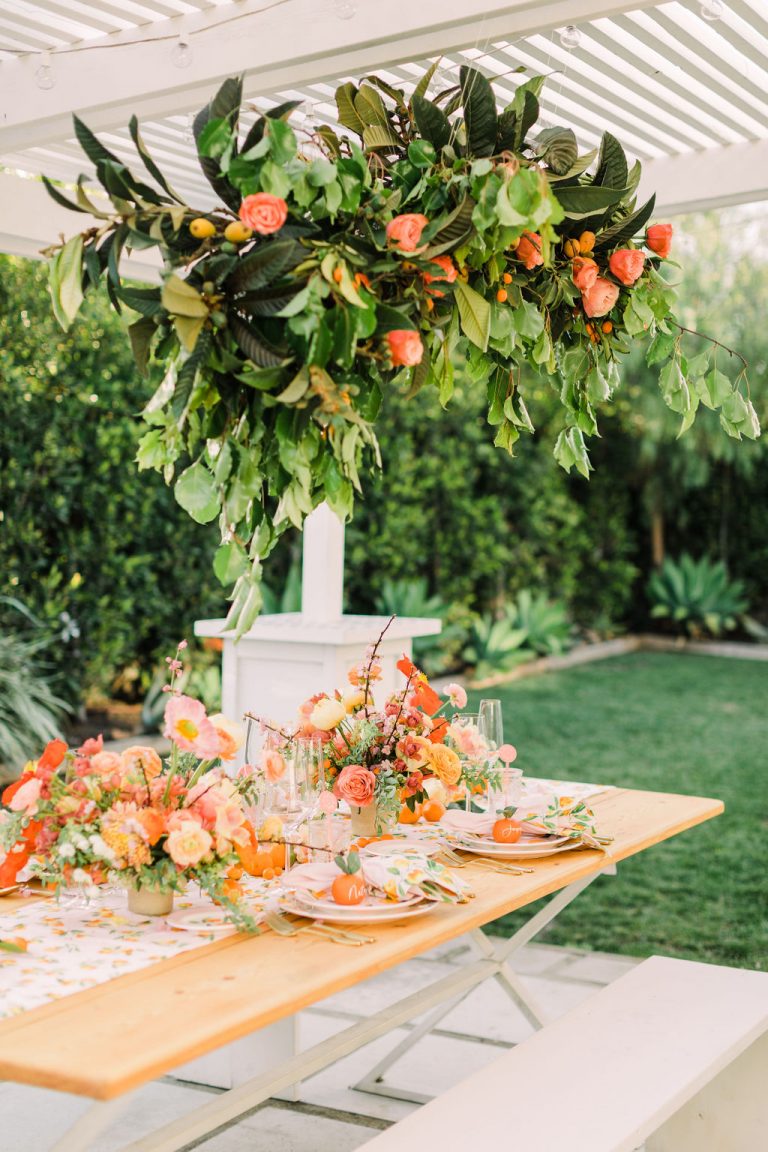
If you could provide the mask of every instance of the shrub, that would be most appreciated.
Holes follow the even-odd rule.
[[[550,601],[544,593],[535,593],[528,589],[523,589],[518,595],[516,600],[507,608],[506,617],[512,626],[525,632],[524,647],[542,655],[560,654],[570,647],[572,630],[565,606],[561,602]]]
[[[0,776],[17,773],[27,760],[42,752],[44,745],[61,731],[61,724],[67,711],[66,703],[51,688],[49,667],[46,663],[48,643],[39,626],[21,605],[8,598],[3,598],[5,608],[17,614],[19,630],[0,629]]]
[[[694,637],[707,633],[716,636],[737,626],[737,618],[747,610],[747,602],[743,595],[743,582],[729,578],[724,564],[704,557],[697,561],[685,553],[678,562],[667,558],[658,571],[653,573],[648,583],[648,593],[652,604],[651,615],[656,618],[664,618]]]

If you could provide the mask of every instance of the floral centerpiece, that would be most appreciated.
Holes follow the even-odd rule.
[[[537,128],[543,76],[520,81],[512,101],[501,107],[490,81],[477,69],[462,65],[459,84],[441,89],[435,64],[408,94],[376,76],[340,85],[336,97],[341,135],[326,125],[291,127],[294,100],[271,109],[240,133],[241,79],[229,79],[193,122],[198,161],[219,203],[196,210],[177,195],[152,157],[133,117],[129,130],[148,177],[138,177],[77,118],[73,128],[109,199],[90,199],[81,179],[72,198],[48,181],[48,191],[58,203],[96,218],[96,225],[51,249],[51,289],[55,312],[65,327],[74,320],[85,293],[104,280],[114,308],[128,310],[135,360],[152,385],[137,464],[161,471],[182,506],[199,522],[219,521],[222,536],[214,567],[223,584],[234,584],[230,624],[242,635],[261,608],[260,565],[287,526],[297,525],[324,499],[342,518],[351,514],[363,466],[378,463],[375,424],[388,388],[432,389],[443,406],[452,399],[455,373],[485,391],[496,444],[511,454],[519,435],[535,431],[528,404],[543,375],[561,400],[563,420],[553,450],[560,466],[590,474],[587,438],[598,434],[598,412],[612,401],[621,383],[619,363],[635,341],[644,343],[648,364],[660,366],[660,394],[687,430],[701,405],[718,410],[724,431],[735,438],[759,436],[758,420],[746,389],[744,359],[715,342],[693,356],[687,349],[693,336],[677,322],[669,278],[672,227],[652,221],[655,198],[637,204],[640,164],[630,165],[618,139],[605,131],[599,149],[581,154],[570,128]],[[139,288],[122,282],[118,266],[123,249],[158,247],[164,266],[162,286]],[[737,357],[737,372],[729,378],[724,353]]]
[[[75,886],[89,890],[110,877],[129,889],[129,905],[146,912],[170,910],[173,895],[192,882],[225,907],[235,922],[246,929],[255,925],[239,901],[240,889],[227,873],[239,867],[238,847],[249,845],[254,834],[245,810],[250,784],[247,778],[230,779],[223,765],[239,750],[239,732],[221,715],[208,716],[202,703],[169,688],[164,733],[171,741],[170,755],[163,760],[154,748],[137,744],[119,754],[104,749],[101,735],[73,750],[61,739],[51,740],[39,758],[27,764],[19,780],[6,788],[1,798],[6,808],[0,828],[0,885],[14,882],[21,871],[57,888]],[[179,653],[170,662],[172,681],[182,673]]]
[[[390,695],[380,708],[374,701],[372,687],[381,680],[382,671],[378,651],[387,628],[365,654],[363,662],[348,671],[349,690],[314,695],[301,706],[296,732],[290,735],[263,722],[268,736],[262,756],[262,770],[269,781],[281,779],[294,737],[321,736],[326,780],[336,799],[346,801],[353,815],[353,834],[374,834],[396,819],[403,809],[415,815],[434,787],[447,798],[453,795],[462,778],[462,759],[455,747],[449,746],[450,721],[444,709],[465,706],[467,696],[460,684],[449,685],[444,700],[406,655],[396,665],[406,679],[404,687]]]

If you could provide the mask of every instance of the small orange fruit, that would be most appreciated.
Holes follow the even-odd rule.
[[[502,280],[504,284],[511,284],[513,279],[512,275],[506,271],[502,276]]]
[[[241,865],[232,865],[227,871],[226,875],[229,880],[237,881],[242,877],[244,869]]]
[[[337,904],[349,906],[359,904],[365,899],[367,892],[362,876],[358,873],[343,873],[334,879],[331,888],[331,894],[333,899]]]
[[[444,805],[438,800],[432,799],[423,804],[422,814],[425,820],[429,822],[437,822],[444,816],[446,809]]]
[[[199,217],[192,220],[189,225],[189,230],[192,236],[198,239],[204,239],[212,237],[216,232],[216,227],[213,222],[203,217]]]
[[[570,259],[572,259],[580,254],[581,249],[580,246],[580,241],[575,239],[570,239],[565,241],[564,248],[565,255]]]
[[[596,240],[595,232],[585,231],[579,236],[578,242],[581,253],[588,253],[593,250]]]
[[[602,323],[602,329],[603,333],[608,334],[613,331],[613,323],[609,320],[607,320]]]
[[[252,237],[252,230],[240,221],[232,221],[225,227],[224,234],[226,240],[232,243],[239,244],[244,243]]]
[[[522,827],[519,822],[511,818],[503,817],[494,823],[492,831],[492,837],[494,841],[506,844],[512,844],[519,840],[522,832]]]
[[[276,842],[271,845],[270,852],[273,868],[285,867],[286,853],[286,845],[282,842]]]
[[[275,878],[275,871],[273,867],[263,868],[262,874],[262,878],[266,880],[271,880]]]
[[[333,272],[333,277],[334,281],[338,284],[340,283],[343,277],[343,272],[340,267],[336,267]]]
[[[508,292],[503,288],[499,288],[496,293],[496,300],[501,303],[507,302],[508,298]]]

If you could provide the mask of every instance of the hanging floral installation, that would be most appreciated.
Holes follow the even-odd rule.
[[[229,79],[193,122],[199,162],[221,206],[195,211],[176,194],[144,146],[135,117],[129,122],[133,141],[152,183],[139,179],[77,119],[74,130],[112,204],[89,197],[81,178],[73,201],[47,180],[47,189],[58,203],[97,218],[98,224],[51,250],[51,291],[56,314],[65,327],[73,322],[85,293],[105,280],[112,305],[125,314],[137,364],[151,383],[137,465],[161,470],[183,508],[201,524],[219,518],[222,539],[213,564],[223,584],[233,586],[229,625],[241,636],[261,610],[260,567],[283,531],[325,500],[342,518],[351,515],[364,469],[380,465],[374,427],[387,389],[433,389],[443,407],[450,402],[457,371],[488,395],[488,419],[499,447],[511,453],[520,434],[534,432],[521,381],[523,364],[549,378],[564,408],[564,426],[553,448],[558,464],[588,476],[591,468],[585,438],[597,434],[597,412],[620,388],[620,359],[641,339],[649,365],[659,365],[661,396],[688,429],[700,404],[719,411],[724,431],[737,438],[759,436],[759,423],[748,397],[743,360],[732,380],[723,370],[725,349],[715,341],[693,356],[682,350],[684,331],[672,315],[675,295],[663,272],[671,250],[672,227],[652,221],[655,199],[636,205],[640,165],[629,166],[620,143],[606,131],[599,149],[579,156],[575,135],[567,128],[536,129],[542,76],[520,83],[512,103],[499,112],[492,86],[478,70],[462,66],[459,84],[428,98],[435,65],[409,96],[374,76],[340,86],[335,96],[344,137],[325,125],[295,133],[289,121],[296,102],[274,108],[240,133],[242,80]],[[124,250],[158,248],[164,264],[161,287],[137,287],[122,280],[117,267]]]

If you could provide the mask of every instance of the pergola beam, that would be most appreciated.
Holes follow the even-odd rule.
[[[55,88],[41,91],[33,80],[40,56],[31,55],[0,64],[0,153],[10,153],[70,138],[72,113],[80,115],[95,131],[124,126],[130,111],[145,119],[163,117],[201,106],[225,76],[246,72],[245,95],[253,97],[347,74],[359,74],[383,65],[420,59],[501,40],[513,40],[555,28],[654,6],[654,0],[547,0],[481,0],[472,6],[465,0],[391,0],[385,5],[369,0],[359,0],[366,11],[348,22],[332,18],[328,5],[312,0],[295,0],[265,9],[264,0],[244,0],[232,14],[238,21],[215,28],[229,14],[227,6],[162,22],[136,45],[142,29],[94,40],[84,52],[54,54]],[[190,36],[193,53],[191,65],[182,71],[173,67],[170,54],[175,36]]]
[[[726,206],[768,199],[768,140],[763,140],[696,152],[689,152],[678,156],[645,162],[638,194],[640,201],[656,192],[656,218],[662,211],[666,216],[695,211],[703,211]]]

